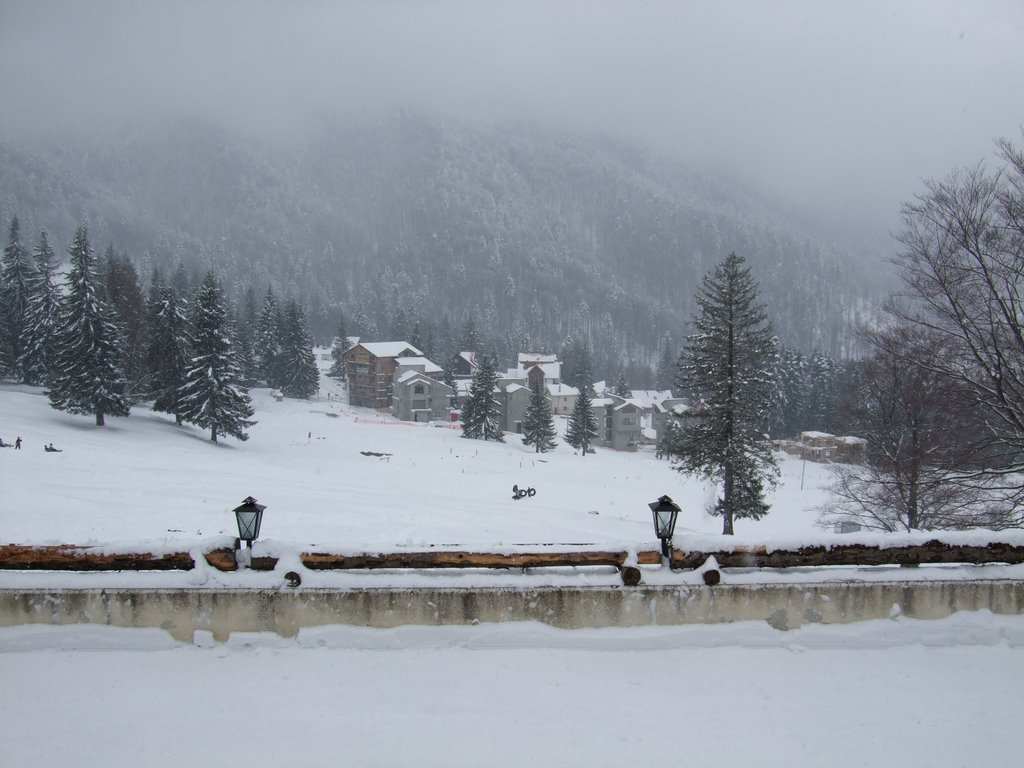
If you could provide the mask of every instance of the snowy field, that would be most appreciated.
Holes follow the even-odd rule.
[[[364,409],[351,409],[335,398],[337,383],[324,378],[321,396],[311,401],[275,401],[265,389],[252,390],[257,423],[244,443],[229,438],[213,445],[205,432],[137,406],[128,418],[108,418],[106,428],[96,428],[92,418],[52,411],[41,389],[0,385],[0,435],[6,443],[22,436],[23,449],[0,448],[0,470],[5,478],[0,530],[4,543],[147,544],[156,549],[190,547],[217,536],[237,536],[232,509],[250,494],[267,507],[260,539],[268,546],[293,544],[349,551],[374,551],[437,545],[467,547],[586,543],[657,547],[648,503],[667,493],[683,507],[676,533],[720,534],[722,521],[703,512],[714,497],[714,487],[673,471],[649,450],[631,454],[604,449],[581,458],[563,441],[553,453],[537,454],[510,435],[505,444],[464,439],[456,429],[399,423]],[[821,465],[783,458],[782,484],[772,497],[773,511],[761,521],[737,521],[738,535],[758,540],[822,535],[814,525],[827,478]],[[536,488],[536,496],[513,502],[512,485]],[[42,451],[50,441],[64,451],[58,454]],[[362,451],[390,454],[384,457],[364,456]]]
[[[237,633],[220,645],[200,632],[194,645],[179,645],[162,631],[89,626],[0,628],[0,764],[49,766],[304,765],[520,766],[527,760],[555,766],[703,763],[791,766],[977,765],[1015,760],[1024,746],[1017,704],[1024,685],[1024,618],[961,613],[940,621],[893,620],[779,632],[762,623],[567,631],[532,623],[386,630],[334,627],[305,630],[295,639]],[[0,438],[23,437],[23,449],[0,449],[0,543],[97,545],[114,549],[181,550],[228,542],[236,535],[231,509],[249,494],[268,506],[257,551],[280,554],[311,549],[344,552],[414,550],[437,546],[501,550],[519,545],[574,544],[655,549],[649,502],[667,493],[682,506],[675,544],[721,542],[720,521],[703,513],[715,489],[672,471],[649,452],[576,456],[567,445],[539,457],[511,437],[504,445],[462,439],[454,429],[400,424],[341,404],[327,379],[319,399],[276,402],[265,389],[252,392],[258,421],[249,441],[211,444],[206,434],[143,408],[98,430],[89,419],[52,411],[40,389],[0,386]],[[782,481],[764,521],[738,521],[736,543],[804,543],[838,539],[814,524],[828,478],[820,465],[781,458]],[[189,575],[0,573],[2,588],[144,584],[260,584],[274,573],[212,574],[202,567]],[[330,585],[330,579],[368,579],[367,574],[332,575],[310,572],[303,585]],[[511,485],[536,487],[536,497],[513,502]],[[662,573],[659,578],[684,581],[693,575]],[[42,451],[48,441],[63,449],[58,455]],[[1019,567],[998,573],[1020,577]]]

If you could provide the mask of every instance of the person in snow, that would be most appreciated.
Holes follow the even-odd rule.
[[[20,450],[22,442],[22,439],[19,435],[16,439],[14,446],[16,450]]]
[[[62,450],[55,448],[52,443],[52,442],[43,447],[46,452],[62,452]]]

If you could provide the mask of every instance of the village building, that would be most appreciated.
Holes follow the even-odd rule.
[[[425,357],[397,357],[392,399],[392,415],[403,421],[422,422],[448,420],[451,409],[453,389],[441,380],[444,371],[437,365]]]
[[[796,441],[790,440],[777,441],[776,447],[791,455],[815,462],[832,462],[852,464],[865,464],[867,441],[855,436],[838,436],[818,431],[802,431]]]
[[[423,353],[418,349],[405,341],[390,341],[388,342],[362,342],[355,345],[345,352],[345,366],[349,403],[354,406],[382,410],[391,409],[395,375],[398,365],[398,359],[402,357],[420,357]]]
[[[450,368],[455,379],[471,379],[475,372],[478,365],[477,354],[473,351],[466,350],[460,351],[453,355],[450,361]]]

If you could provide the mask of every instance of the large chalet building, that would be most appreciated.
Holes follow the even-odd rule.
[[[366,342],[358,343],[345,352],[346,378],[350,405],[375,409],[391,409],[395,374],[399,366],[398,358],[422,357],[423,352],[405,341],[390,341],[388,342]]]

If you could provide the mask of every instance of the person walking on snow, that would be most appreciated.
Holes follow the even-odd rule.
[[[16,450],[20,450],[22,442],[22,439],[19,435],[16,439],[15,444],[15,448]]]

